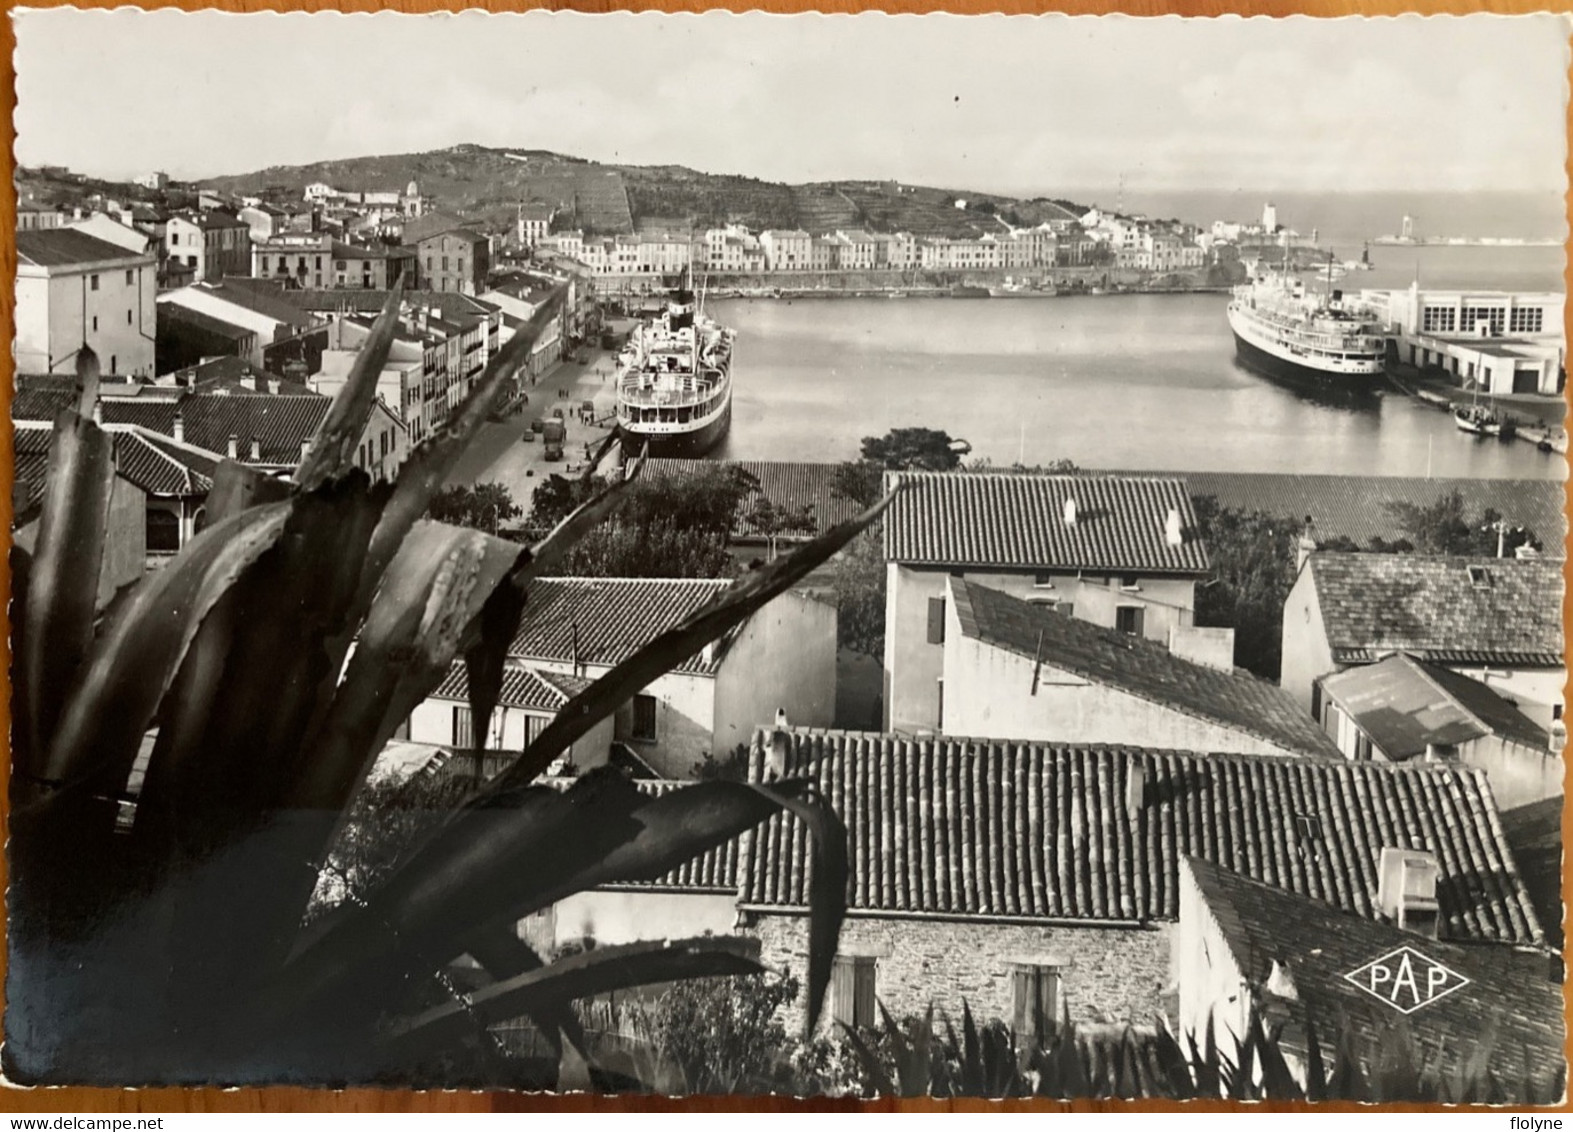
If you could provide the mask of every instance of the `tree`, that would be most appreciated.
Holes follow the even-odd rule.
[[[815,531],[812,504],[793,507],[777,504],[766,497],[760,496],[746,516],[750,525],[768,540],[768,560],[773,561],[777,555],[777,547],[780,536],[793,533],[806,534]]]
[[[706,752],[701,760],[691,767],[691,777],[697,781],[723,780],[732,781],[745,781],[747,776],[748,748],[747,744],[739,744],[719,758],[710,752]]]
[[[792,1055],[798,1043],[788,1033],[781,1019],[782,1010],[797,1000],[800,992],[799,981],[788,973],[782,977],[744,976],[673,984],[647,1011],[646,1018],[655,1049],[678,1065],[692,1093],[720,1095],[767,1092],[790,1085]]]
[[[871,506],[881,494],[883,471],[877,464],[860,461],[849,461],[839,464],[835,470],[831,489],[833,497],[849,500],[863,507]]]
[[[838,616],[838,643],[842,647],[879,659],[883,658],[886,602],[886,568],[882,538],[882,524],[876,524],[850,543],[834,563],[834,579]]]
[[[1208,550],[1211,576],[1199,584],[1196,591],[1195,624],[1235,629],[1235,663],[1268,680],[1279,678],[1283,608],[1296,575],[1296,548],[1303,524],[1256,512],[1247,512],[1219,505],[1214,496],[1195,499],[1198,523]]]
[[[434,496],[428,507],[427,516],[436,521],[484,531],[495,534],[504,523],[522,514],[522,509],[517,505],[508,489],[499,483],[488,482],[469,486],[456,486],[445,488]]]
[[[1462,493],[1455,489],[1428,505],[1418,505],[1402,501],[1389,502],[1386,506],[1389,515],[1418,553],[1445,555],[1484,556],[1511,555],[1521,545],[1538,546],[1534,533],[1525,528],[1508,525],[1494,509],[1487,509],[1472,519],[1467,513]],[[1373,540],[1372,549],[1393,549],[1392,544],[1381,544],[1381,540]]]
[[[864,437],[861,443],[862,459],[889,470],[916,470],[947,471],[957,468],[961,460],[953,438],[944,431],[921,427],[895,428],[881,437]]]

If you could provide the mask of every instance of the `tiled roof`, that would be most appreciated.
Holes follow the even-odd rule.
[[[228,278],[223,282],[215,285],[197,284],[223,299],[291,327],[304,327],[312,320],[303,316],[301,308],[294,304],[282,288],[272,288],[261,285],[262,281]]]
[[[598,886],[610,890],[654,890],[736,894],[740,848],[738,840],[733,839],[681,865],[656,881],[625,881]],[[675,790],[683,789],[692,784],[684,782],[637,779],[633,784],[640,793],[650,796],[663,796]],[[540,779],[543,784],[565,790],[574,779]]]
[[[15,234],[18,262],[46,267],[129,259],[144,259],[143,255],[74,229],[61,227],[20,231]]]
[[[1179,860],[1196,855],[1307,897],[1322,899],[1363,916],[1375,916],[1378,859],[1382,847],[1421,848],[1438,854],[1442,935],[1454,939],[1538,944],[1542,935],[1499,828],[1486,776],[1475,769],[1443,764],[1383,764],[1256,755],[1207,754],[957,738],[911,739],[883,734],[790,731],[785,773],[810,775],[848,826],[851,872],[849,906],[856,914],[1140,922],[1177,919]],[[808,840],[797,819],[777,816],[751,834],[744,854],[743,903],[793,912],[807,906]],[[753,739],[750,774],[759,777],[772,734],[762,730]],[[1301,826],[1314,830],[1303,847]]]
[[[543,578],[530,582],[524,616],[508,654],[521,659],[572,661],[576,651],[581,662],[601,666],[615,665],[700,608],[730,584],[723,580],[590,578]],[[709,675],[717,673],[724,650],[717,646],[707,660],[703,651],[677,667],[677,671]]]
[[[1357,1043],[1356,1055],[1369,1062],[1376,1060],[1378,1044],[1389,1037],[1397,1015],[1391,1006],[1347,980],[1344,976],[1407,945],[1472,981],[1461,990],[1441,997],[1407,1017],[1410,1031],[1445,1075],[1454,1072],[1473,1053],[1489,1017],[1501,1012],[1501,1028],[1490,1055],[1490,1068],[1505,1081],[1521,1082],[1526,1070],[1541,1079],[1565,1076],[1565,1021],[1561,987],[1548,978],[1545,957],[1516,955],[1501,947],[1466,946],[1422,938],[1388,923],[1346,914],[1337,908],[1254,881],[1225,868],[1193,858],[1185,863],[1245,979],[1261,986],[1269,979],[1275,961],[1293,986],[1294,996],[1270,994],[1265,1010],[1270,1023],[1283,1017],[1287,1047],[1303,1049],[1305,1021],[1309,1018],[1324,1052],[1344,1033]]]
[[[402,238],[409,244],[414,244],[431,237],[464,228],[468,222],[452,214],[439,212],[434,212],[406,220],[402,228]]]
[[[963,634],[1043,663],[1140,698],[1303,754],[1341,757],[1337,746],[1285,690],[1240,670],[1222,671],[1177,657],[1161,644],[1094,624],[958,578],[949,580]]]
[[[28,511],[42,499],[48,467],[48,456],[52,435],[52,428],[18,428],[14,430],[13,453],[13,464],[15,481],[24,485],[27,493],[25,504],[18,507],[18,511]]]
[[[1342,664],[1371,662],[1387,652],[1402,651],[1442,664],[1495,663],[1537,667],[1563,666],[1562,599],[1564,590],[1561,561],[1323,552],[1313,554],[1308,562],[1333,659]],[[1477,585],[1470,579],[1469,566],[1486,570],[1490,584]]]
[[[733,532],[734,537],[747,538],[763,537],[748,517],[762,497],[779,506],[791,508],[809,506],[813,530],[781,537],[809,537],[856,516],[860,509],[856,502],[833,495],[836,464],[776,461],[701,461],[655,457],[646,462],[642,476],[647,479],[690,476],[717,463],[740,469],[755,478],[760,486],[740,504],[738,525]]]
[[[114,433],[114,449],[117,473],[151,495],[186,497],[206,496],[220,459],[211,453],[198,452],[156,433],[138,429]]]
[[[1550,737],[1486,684],[1399,653],[1372,665],[1356,667],[1323,679],[1324,693],[1343,709],[1389,759],[1401,760],[1424,755],[1429,743],[1443,746],[1460,743],[1494,733],[1512,741],[1541,750],[1547,750]]]
[[[1207,569],[1207,554],[1197,537],[1191,500],[1180,479],[1124,476],[898,472],[886,474],[886,490],[897,482],[903,486],[884,517],[885,556],[890,561],[920,565],[1118,570],[1146,573],[1200,574]],[[1169,511],[1178,511],[1182,535],[1180,545],[1169,545],[1164,534]],[[1065,523],[1065,501],[1075,499],[1077,516],[1073,525]]]
[[[303,310],[314,312],[333,312],[342,311],[374,314],[380,312],[388,297],[388,291],[358,289],[302,290],[288,292],[288,301]],[[422,291],[405,291],[404,302],[412,307],[438,308],[444,320],[468,330],[495,309],[473,297],[453,292]]]
[[[403,246],[393,247],[386,245],[369,246],[352,244],[336,241],[333,245],[333,254],[336,259],[381,259],[413,257],[416,253],[416,248]]]
[[[1363,547],[1375,537],[1391,539],[1399,536],[1387,507],[1390,502],[1429,506],[1456,490],[1461,496],[1470,515],[1493,509],[1509,523],[1533,530],[1549,552],[1560,555],[1566,528],[1564,513],[1565,484],[1551,479],[1475,479],[1291,474],[1178,472],[1194,498],[1212,496],[1221,506],[1299,521],[1310,515],[1318,538],[1346,537]]]
[[[572,697],[589,686],[590,680],[563,674],[546,673],[527,667],[512,666],[505,668],[498,701],[499,706],[554,713]],[[442,683],[431,694],[431,698],[468,703],[469,695],[466,665],[456,662]]]
[[[1503,811],[1501,817],[1503,830],[1538,918],[1547,933],[1548,943],[1559,950],[1563,947],[1563,904],[1562,823],[1564,799],[1561,794],[1551,798]]]

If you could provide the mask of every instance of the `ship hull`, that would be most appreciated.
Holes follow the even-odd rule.
[[[622,451],[627,455],[637,456],[648,442],[650,456],[656,458],[697,458],[705,455],[725,437],[729,429],[732,408],[730,398],[716,417],[695,429],[679,432],[666,432],[652,433],[639,431],[637,425],[620,425]]]
[[[1287,382],[1345,390],[1364,390],[1372,387],[1379,373],[1335,372],[1295,362],[1271,353],[1245,338],[1236,329],[1233,333],[1238,358],[1248,368],[1260,374]]]

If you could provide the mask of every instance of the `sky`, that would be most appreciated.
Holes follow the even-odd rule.
[[[1569,23],[1560,15],[1334,19],[817,15],[486,13],[426,16],[49,9],[16,12],[17,160],[121,179],[160,169],[182,180],[371,154],[418,152],[463,143],[552,150],[607,162],[678,165],[775,181],[885,179],[1006,194],[1050,193],[1058,186],[1124,185],[1133,190],[1251,187],[1321,190],[1563,190]]]

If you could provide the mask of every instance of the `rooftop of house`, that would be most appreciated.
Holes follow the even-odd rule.
[[[1324,678],[1323,689],[1389,759],[1402,760],[1425,755],[1428,745],[1448,746],[1494,734],[1509,741],[1545,752],[1549,746],[1549,734],[1532,722],[1492,688],[1474,679],[1399,653],[1373,664],[1356,667]]]
[[[125,260],[145,261],[146,253],[131,251],[118,245],[69,227],[59,227],[19,231],[15,235],[18,262],[41,267],[51,267]]]
[[[243,359],[231,356],[223,356],[209,359],[160,378],[178,387],[188,388],[199,393],[243,395],[308,395],[313,391],[303,383],[287,380],[259,368]]]
[[[1333,659],[1340,664],[1368,663],[1399,650],[1441,664],[1501,664],[1558,669],[1564,665],[1561,611],[1564,587],[1561,561],[1386,554],[1317,552],[1307,562]]]
[[[1433,940],[1314,899],[1258,882],[1225,867],[1192,857],[1183,863],[1246,981],[1268,988],[1264,1010],[1269,1025],[1282,1019],[1286,1047],[1303,1050],[1308,1020],[1323,1051],[1331,1051],[1342,1032],[1360,1044],[1359,1054],[1371,1058],[1380,1042],[1390,1039],[1400,1015],[1392,1007],[1345,976],[1406,946],[1471,981],[1458,990],[1434,1000],[1405,1018],[1408,1029],[1444,1073],[1455,1071],[1480,1045],[1482,1034],[1495,1020],[1498,1027],[1488,1066],[1506,1080],[1521,1081],[1526,1070],[1539,1076],[1565,1074],[1565,1021],[1561,987],[1547,976],[1547,966],[1498,947],[1467,946]]]
[[[508,655],[524,660],[578,661],[586,665],[613,666],[678,624],[729,586],[726,580],[595,578],[553,578],[538,578],[529,584],[527,605]],[[725,651],[723,641],[714,648],[697,653],[674,670],[691,674],[716,675]]]
[[[556,712],[567,701],[587,688],[592,682],[582,677],[544,671],[525,666],[507,666],[503,672],[503,679],[497,702],[498,706],[545,712]],[[455,662],[439,687],[431,693],[431,698],[469,703],[469,690],[467,668],[462,662]]]
[[[479,240],[485,240],[468,227],[470,222],[450,213],[434,212],[406,220],[403,226],[402,239],[408,244],[414,245],[431,238],[448,234],[460,234]]]
[[[333,241],[333,253],[336,259],[400,259],[413,257],[416,253],[416,248],[405,246],[394,246],[383,244],[369,245],[353,244],[340,241]]]
[[[852,915],[1050,922],[1173,922],[1179,915],[1178,869],[1183,856],[1200,856],[1302,896],[1321,899],[1363,917],[1377,917],[1376,869],[1382,847],[1423,849],[1439,856],[1440,933],[1446,939],[1540,945],[1545,939],[1501,832],[1485,774],[1472,768],[1443,764],[1378,764],[1265,755],[1216,754],[951,737],[919,739],[883,734],[795,729],[784,732],[783,774],[811,776],[848,825]],[[742,903],[762,911],[799,912],[808,906],[809,840],[795,817],[776,816],[749,836],[743,859]],[[752,741],[750,775],[758,780],[773,746],[773,732],[761,729]]]
[[[238,396],[217,392],[181,392],[159,387],[156,397],[102,397],[101,412],[106,425],[133,425],[173,438],[177,414],[181,418],[184,443],[210,453],[227,453],[229,437],[235,436],[241,461],[266,466],[293,466],[299,461],[302,442],[313,438],[332,400],[317,393],[258,396]],[[60,409],[75,402],[75,392],[57,382],[43,383],[27,378],[13,401],[13,420],[53,421]],[[252,438],[260,443],[261,457],[251,457]]]
[[[186,306],[176,301],[157,303],[157,308],[161,332],[168,332],[181,324],[196,328],[207,334],[238,344],[255,338],[257,332],[252,328],[239,325],[198,309]]]
[[[949,581],[963,635],[1168,708],[1264,740],[1301,754],[1340,758],[1338,747],[1283,689],[1240,670],[1223,671],[1177,657],[1161,644],[1103,627],[956,577]]]
[[[808,507],[812,528],[805,532],[791,532],[783,536],[787,538],[809,537],[856,516],[861,509],[856,502],[836,495],[834,491],[837,468],[836,464],[775,461],[699,461],[671,458],[651,458],[646,461],[641,476],[648,481],[663,477],[688,477],[719,464],[738,469],[753,477],[759,485],[739,504],[737,525],[732,533],[734,538],[757,539],[764,537],[751,517],[760,500],[767,499],[776,507],[792,509]]]
[[[227,277],[222,283],[193,283],[192,288],[290,327],[306,327],[312,319],[288,299],[289,294],[280,283],[245,277]],[[169,295],[164,301],[180,303],[181,295],[177,292]]]
[[[1504,835],[1513,853],[1518,870],[1551,946],[1561,951],[1563,947],[1563,852],[1562,825],[1564,796],[1557,796],[1501,811],[1501,823]]]
[[[214,454],[180,443],[150,430],[137,427],[108,426],[117,474],[151,496],[197,498],[207,495],[220,458]],[[52,429],[36,422],[24,422],[14,431],[14,461],[15,483],[21,485],[14,522],[26,522],[43,497]]]
[[[325,290],[302,289],[287,292],[284,299],[303,311],[328,313],[340,311],[375,314],[381,311],[390,293],[384,290],[355,289]],[[410,290],[404,292],[404,302],[411,307],[436,308],[443,320],[467,330],[492,313],[493,308],[472,297],[453,292]]]
[[[1195,499],[1211,496],[1223,507],[1298,521],[1311,516],[1316,538],[1346,537],[1362,547],[1379,537],[1391,540],[1401,535],[1390,513],[1389,504],[1408,504],[1426,508],[1456,490],[1471,515],[1493,509],[1511,524],[1533,530],[1551,554],[1560,554],[1566,529],[1564,484],[1556,480],[1474,479],[1301,474],[1176,472]]]
[[[910,565],[1121,571],[1149,574],[1198,575],[1208,569],[1207,553],[1197,533],[1193,507],[1182,480],[1174,477],[937,472],[886,472],[884,488],[901,487],[884,518],[885,558]],[[1177,518],[1179,539],[1172,543],[1167,536],[1171,515]]]

